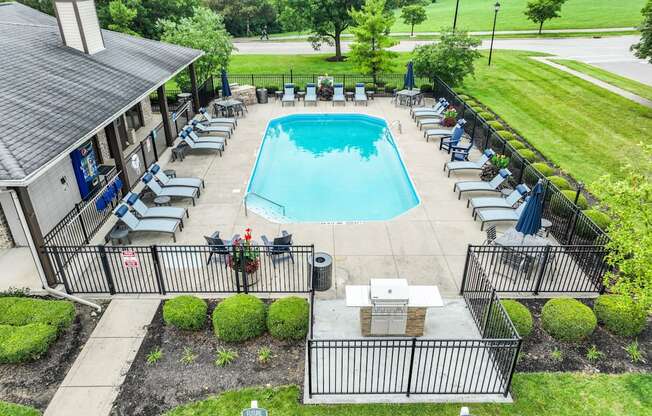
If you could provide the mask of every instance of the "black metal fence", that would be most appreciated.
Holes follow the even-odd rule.
[[[571,245],[604,245],[608,240],[608,236],[588,217],[583,213],[577,202],[580,197],[581,189],[576,190],[571,200],[559,188],[549,181],[524,158],[491,126],[457,94],[440,79],[435,79],[434,91],[435,97],[444,97],[454,106],[459,109],[458,116],[466,120],[465,131],[472,139],[476,147],[482,150],[489,148],[510,158],[509,170],[513,173],[510,181],[514,184],[525,183],[532,188],[541,179],[545,184],[545,194],[543,210],[543,216],[551,221],[550,233],[560,244]]]
[[[543,293],[603,293],[605,289],[603,278],[609,267],[605,260],[607,249],[603,246],[579,246],[575,245],[557,246],[512,246],[508,247],[492,245],[482,246],[469,246],[468,249],[461,291],[465,296],[468,289],[475,286],[478,279],[487,279],[497,292],[510,293],[532,293],[536,295]]]
[[[256,258],[255,264],[241,260],[245,252],[241,247],[234,246],[231,250],[221,250],[216,247],[187,245],[117,246],[95,245],[91,246],[48,246],[43,249],[51,260],[58,278],[64,285],[68,293],[146,294],[151,293],[301,293],[311,292],[312,286],[312,264],[308,261],[314,253],[314,246],[289,246],[285,253],[270,252],[267,246],[251,246],[246,253]]]

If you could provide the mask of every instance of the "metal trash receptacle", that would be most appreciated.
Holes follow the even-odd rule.
[[[313,268],[313,289],[317,291],[325,291],[330,289],[332,285],[332,267],[333,263],[332,258],[329,254],[322,252],[316,252],[313,259],[312,255],[308,257],[309,264],[311,264]]]
[[[260,88],[256,90],[256,92],[257,102],[260,104],[264,104],[268,103],[268,96],[267,89],[265,88]]]

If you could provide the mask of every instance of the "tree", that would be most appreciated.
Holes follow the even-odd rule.
[[[211,9],[223,16],[226,28],[233,36],[251,36],[252,32],[259,33],[263,27],[268,27],[276,24],[277,16],[276,9],[272,3],[267,0],[207,0],[206,3]]]
[[[416,4],[403,7],[401,11],[401,17],[405,23],[411,25],[411,36],[414,36],[414,26],[423,22],[427,19],[426,11],[424,7],[419,4]]]
[[[528,19],[536,23],[539,23],[539,34],[541,34],[544,22],[550,19],[560,17],[561,7],[566,0],[535,0],[527,3],[525,12],[524,13]]]
[[[138,35],[135,31],[131,29],[133,22],[137,15],[137,9],[134,7],[130,7],[123,2],[123,0],[112,0],[108,5],[108,11],[111,21],[107,26],[109,30],[125,33],[132,35]]]
[[[392,59],[398,55],[386,49],[397,43],[388,36],[395,19],[385,12],[385,0],[367,0],[361,10],[351,10],[350,13],[355,25],[351,30],[355,37],[355,41],[351,46],[350,58],[358,67],[361,73],[372,76],[375,85],[378,73],[391,69]]]
[[[202,50],[206,53],[195,64],[198,81],[202,82],[210,76],[218,74],[220,70],[228,67],[230,56],[234,48],[223,24],[222,17],[206,7],[195,7],[193,16],[180,19],[178,22],[174,20],[163,20],[159,22],[162,32],[161,40],[167,42]],[[181,71],[175,79],[182,89],[187,90],[190,84],[189,76],[186,71]]]
[[[282,30],[283,31],[300,31],[305,29],[308,24],[303,13],[299,12],[290,5],[290,0],[273,0],[272,2],[276,10],[277,16],[277,22]]]
[[[458,30],[454,31],[449,28],[442,30],[440,41],[435,44],[429,44],[420,46],[414,49],[413,55],[414,69],[417,75],[427,77],[432,80],[436,77],[440,78],[450,86],[453,87],[461,84],[465,76],[474,74],[474,61],[481,56],[476,48],[481,44],[480,40],[470,37],[467,32]]]
[[[18,0],[18,2],[23,4],[29,7],[50,15],[54,15],[54,8],[53,1],[49,0]]]
[[[319,49],[323,43],[331,45],[335,44],[335,56],[334,60],[339,61],[343,60],[341,50],[341,34],[351,25],[353,21],[349,11],[354,9],[358,9],[363,5],[363,0],[289,0],[289,6],[302,15],[307,23],[307,27],[311,30],[313,34],[309,39],[315,49]]]
[[[632,45],[631,49],[639,59],[646,59],[652,64],[652,0],[648,0],[648,2],[641,12],[644,18],[640,28],[641,34],[641,40],[636,44]]]

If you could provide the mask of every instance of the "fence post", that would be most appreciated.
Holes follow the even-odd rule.
[[[574,204],[573,216],[570,221],[568,226],[566,244],[570,244],[574,235],[578,216],[579,216],[580,210],[578,206],[578,201],[582,191],[583,187],[583,183],[580,182],[578,185],[578,189],[576,190],[576,194],[573,202]]]
[[[494,299],[496,295],[495,293],[495,289],[492,289],[489,305],[485,319],[482,329],[482,339],[486,338],[487,326],[489,322],[491,315],[491,313],[493,306]]]
[[[346,74],[344,74],[343,77],[343,85],[346,90]]]
[[[507,397],[511,384],[515,370],[516,365],[520,351],[522,342],[521,338],[519,337],[517,345],[516,351],[514,351],[514,357],[513,355],[510,371],[509,376],[506,384],[504,394],[503,392],[504,397]]]
[[[542,280],[543,277],[545,273],[545,269],[547,265],[548,260],[551,247],[550,245],[546,245],[544,249],[544,254],[541,261],[541,266],[538,271],[537,279],[533,295],[538,295]]]
[[[100,254],[100,257],[110,294],[113,295],[116,293],[113,278],[107,256],[106,251],[105,245],[98,245],[98,250]]]
[[[81,214],[81,211],[79,207],[79,203],[75,203],[75,208],[77,213],[84,237],[84,241],[87,246],[89,243],[89,238],[83,218]]]
[[[251,78],[251,85],[255,87],[254,79],[254,75],[252,73]]]
[[[487,149],[489,146],[489,141],[490,133],[489,126],[485,124],[487,128],[485,130],[484,128],[485,134],[485,138],[484,149]]]
[[[290,83],[293,83],[293,69],[290,69]]]
[[[416,347],[416,343],[417,339],[412,337],[411,351],[410,364],[408,376],[408,379],[406,395],[408,397],[410,396],[411,386],[412,377],[413,373],[414,361]]]
[[[282,81],[281,90],[284,90],[285,86],[285,74],[282,74]]]
[[[158,255],[158,249],[157,245],[151,245],[150,250],[151,254],[154,265],[154,269],[156,277],[157,282],[159,287],[159,294],[166,295],[166,289],[164,283]]]
[[[242,275],[242,279],[243,289],[245,294],[248,294],[248,278],[246,270],[246,249],[243,242],[240,254],[240,263]]]
[[[64,267],[61,261],[60,256],[58,252],[58,247],[54,246],[49,248],[54,252],[55,262],[56,266],[59,271],[62,278],[63,283],[67,293],[72,293],[70,289],[65,271]],[[46,252],[47,254],[47,249]]]
[[[461,285],[460,291],[460,295],[464,295],[465,285],[467,280],[467,276],[470,259],[470,257],[472,253],[471,244],[467,245],[467,253],[463,274],[463,279]]]
[[[308,394],[309,398],[312,398],[312,344],[312,340],[308,338],[307,343],[307,353],[308,361],[307,359],[308,373]]]

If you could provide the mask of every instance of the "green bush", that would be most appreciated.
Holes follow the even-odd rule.
[[[604,212],[593,209],[587,209],[582,212],[593,221],[601,230],[606,231],[611,223],[611,218]]]
[[[508,140],[508,144],[512,146],[515,150],[525,149],[526,147],[523,143],[517,140]],[[502,133],[501,131],[501,137],[502,135],[503,131]]]
[[[309,306],[307,300],[297,297],[287,297],[276,300],[269,308],[267,319],[267,327],[271,335],[277,338],[287,340],[296,340],[303,339],[307,334],[309,323]]]
[[[531,334],[533,327],[533,320],[532,315],[527,307],[515,300],[502,300],[501,303],[514,325],[518,333],[522,338],[526,338]]]
[[[492,121],[488,121],[487,124],[492,127],[495,131],[500,132],[505,130],[505,128],[499,121],[493,120]]]
[[[553,213],[560,216],[566,216],[572,214],[572,204],[569,204],[560,197],[555,197],[551,199],[550,206]],[[562,190],[561,192],[571,203],[575,201],[576,191],[574,190]],[[577,204],[580,209],[584,210],[588,208],[588,201],[584,196],[580,194],[578,200]]]
[[[490,121],[495,120],[495,116],[492,114],[486,111],[480,111],[478,115],[484,119],[486,121]]]
[[[46,353],[50,346],[57,339],[57,329],[55,326],[37,322],[20,326],[4,325],[0,325],[0,363],[17,363],[36,359]]]
[[[430,84],[422,84],[419,88],[422,93],[432,93],[433,91],[433,86]]]
[[[204,326],[207,315],[207,304],[204,300],[194,296],[188,295],[182,295],[166,301],[163,307],[163,317],[166,324],[171,325],[184,330],[199,330]]]
[[[265,87],[267,90],[268,94],[272,95],[277,91],[279,91],[279,87],[277,86],[272,85],[270,86]]]
[[[538,159],[536,155],[532,150],[528,149],[520,149],[516,152],[526,160],[530,162],[534,162]]]
[[[588,209],[588,202],[586,198],[584,195],[580,194],[578,198],[577,204],[580,209],[584,210]],[[575,190],[562,190],[562,193],[572,202],[576,201],[575,200],[576,192]]]
[[[594,306],[594,310],[598,320],[611,332],[620,336],[627,337],[633,337],[639,334],[645,329],[647,322],[647,315],[644,308],[639,307],[629,296],[614,294],[600,295],[596,300]]]
[[[4,297],[0,299],[0,324],[19,326],[35,323],[41,323],[54,326],[59,331],[66,329],[73,322],[75,315],[75,310],[74,306],[70,301],[48,300],[20,297]]]
[[[558,188],[561,190],[569,190],[572,188],[569,182],[564,178],[560,176],[554,176],[554,175],[546,178]]]
[[[31,407],[0,401],[0,416],[39,416],[42,414],[38,410]]]
[[[468,95],[464,94],[459,94],[458,97],[463,100],[465,101],[471,98]]]
[[[544,176],[547,177],[553,176],[555,172],[554,168],[553,168],[542,162],[536,162],[531,165],[531,166]]]
[[[373,83],[366,83],[364,86],[366,91],[375,91],[376,88]]]
[[[520,141],[516,140],[516,136],[512,133],[508,131],[501,131],[499,134],[502,138],[510,142],[516,142],[521,143]]]
[[[245,294],[238,294],[224,300],[218,304],[213,313],[212,318],[213,326],[216,336],[225,341],[230,342],[241,342],[261,335],[265,330],[266,307],[264,303],[259,299],[251,295]]]
[[[477,105],[470,105],[471,109],[473,110],[477,113],[483,112],[484,110],[481,106]]]
[[[596,316],[590,308],[579,301],[571,298],[559,298],[549,300],[543,307],[541,315],[541,321],[543,329],[554,338],[562,341],[575,342],[581,341],[590,335],[594,330],[597,324]]]
[[[393,92],[396,88],[396,86],[395,85],[387,84],[389,85],[385,85],[385,92],[389,93],[393,93]]]
[[[466,105],[473,108],[474,107],[480,107],[479,103],[476,101],[472,99],[468,99],[470,100],[465,100]]]

